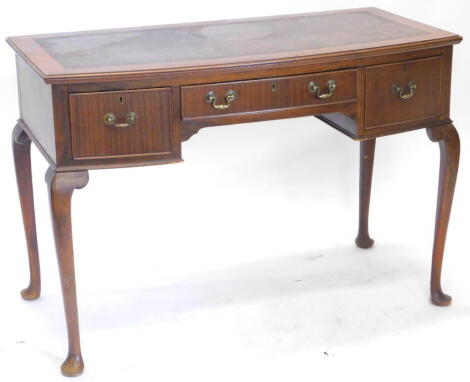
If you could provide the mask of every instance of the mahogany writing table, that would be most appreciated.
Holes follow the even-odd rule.
[[[40,275],[31,174],[30,149],[32,140],[51,165],[46,173],[68,333],[69,351],[61,370],[66,376],[80,375],[84,366],[80,347],[71,222],[71,199],[73,191],[86,186],[90,169],[172,163],[181,161],[181,144],[203,127],[313,115],[353,139],[360,141],[360,185],[358,247],[369,248],[374,244],[368,233],[368,215],[376,137],[425,128],[431,141],[439,143],[441,155],[431,276],[431,301],[440,307],[450,304],[451,298],[442,292],[440,280],[445,241],[459,161],[459,137],[449,115],[453,45],[462,41],[459,36],[373,8],[238,20],[60,34],[12,37],[7,40],[16,53],[21,116],[13,132],[13,150],[30,265],[30,284],[21,294],[27,301],[40,296]]]

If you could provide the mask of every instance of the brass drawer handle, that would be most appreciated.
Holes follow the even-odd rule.
[[[214,91],[210,91],[206,94],[205,98],[206,102],[211,104],[214,109],[220,110],[224,110],[229,108],[231,104],[231,102],[235,101],[237,97],[237,93],[233,90],[230,90],[226,92],[225,97],[225,102],[222,104],[217,104],[217,97],[215,92]]]
[[[392,91],[396,94],[402,99],[405,100],[409,99],[414,96],[414,92],[417,88],[417,85],[415,81],[410,81],[408,84],[408,92],[404,94],[404,89],[397,85],[392,86]]]
[[[327,83],[328,92],[322,94],[320,93],[321,89],[319,85],[318,85],[314,82],[313,81],[308,84],[308,88],[309,92],[314,93],[316,93],[317,98],[321,99],[325,99],[330,98],[333,94],[333,93],[336,88],[336,82],[333,80],[329,80]]]
[[[117,123],[117,119],[114,113],[109,113],[109,112],[104,115],[104,120],[105,124],[113,126],[120,128],[124,128],[129,127],[134,123],[137,118],[137,113],[133,112],[129,112],[127,113],[125,118],[125,122]]]

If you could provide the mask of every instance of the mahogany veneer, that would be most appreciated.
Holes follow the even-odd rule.
[[[76,93],[69,96],[70,108],[70,122],[72,146],[72,157],[76,159],[147,155],[178,155],[179,144],[172,145],[171,102],[171,88],[158,88],[154,89],[110,92]],[[129,109],[135,112],[137,116],[135,121],[130,128],[121,127],[113,128],[103,122],[103,116],[110,111],[115,115],[117,120],[124,120]]]
[[[21,293],[25,299],[34,299],[40,296],[40,273],[31,178],[30,145],[32,140],[51,164],[46,175],[63,293],[70,350],[61,370],[67,376],[80,375],[84,366],[80,348],[71,223],[71,198],[74,190],[84,187],[88,181],[88,171],[92,169],[181,162],[181,144],[203,127],[313,115],[352,138],[360,141],[360,190],[359,227],[356,245],[367,249],[374,244],[369,235],[368,218],[376,138],[425,127],[431,140],[439,143],[441,158],[431,278],[431,301],[440,307],[450,304],[451,298],[442,292],[440,281],[445,241],[459,161],[459,138],[450,118],[450,94],[453,45],[462,41],[460,36],[373,8],[361,9],[238,20],[72,33],[11,37],[6,40],[16,52],[20,106],[20,117],[13,134],[14,156],[30,265],[30,285]]]
[[[338,103],[356,103],[356,88],[357,70],[340,71],[284,77],[276,77],[265,79],[189,86],[181,86],[181,96],[182,116],[183,120],[196,119],[203,119],[207,117],[214,117],[224,115],[268,111],[277,109],[300,108],[309,108],[313,106]],[[231,90],[237,92],[237,100],[228,108],[224,110],[216,110],[208,102],[194,102],[194,100],[203,100],[208,91],[214,91],[221,102],[225,93]],[[330,98],[324,99],[313,97],[308,88],[308,84],[313,81],[323,89],[327,87],[327,82],[334,79],[337,87]]]

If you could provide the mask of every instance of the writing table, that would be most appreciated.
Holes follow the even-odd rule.
[[[20,111],[20,118],[13,132],[13,150],[29,258],[30,284],[21,294],[28,301],[40,296],[40,275],[31,174],[30,147],[33,141],[51,165],[46,174],[67,325],[69,350],[61,371],[68,376],[80,375],[84,366],[80,347],[71,222],[71,199],[74,190],[87,186],[89,169],[173,163],[181,161],[181,144],[203,127],[313,115],[353,139],[360,141],[360,185],[358,247],[369,248],[374,244],[368,233],[368,215],[376,137],[425,128],[431,141],[440,143],[440,165],[436,219],[431,276],[431,301],[440,307],[450,304],[451,298],[442,292],[440,280],[444,248],[459,160],[459,138],[449,114],[453,44],[461,42],[460,36],[373,8],[238,20],[59,34],[13,37],[6,39],[16,53]]]

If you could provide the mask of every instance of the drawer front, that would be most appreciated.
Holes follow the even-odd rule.
[[[164,155],[171,154],[172,149],[171,112],[171,88],[166,88],[152,89],[69,94],[70,108],[70,117],[72,144],[73,159],[98,158],[159,154]]]
[[[367,68],[366,75],[367,82],[366,91],[366,129],[372,129],[392,125],[411,123],[426,119],[438,119],[440,114],[441,92],[441,75],[442,61],[441,56],[398,63],[375,66]]]
[[[182,119],[189,119],[251,112],[325,104],[330,104],[340,102],[354,101],[356,97],[356,70],[339,71],[284,77],[278,77],[265,79],[189,86],[184,86],[181,91],[182,107]],[[215,101],[211,103],[208,95],[215,97]],[[230,94],[235,94],[235,100],[230,99]],[[312,83],[317,85],[316,89]]]

